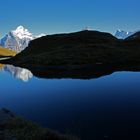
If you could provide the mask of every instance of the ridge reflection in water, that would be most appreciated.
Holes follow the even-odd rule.
[[[99,65],[89,66],[81,68],[71,69],[63,67],[45,67],[35,66],[29,67],[31,66],[23,66],[23,68],[21,68],[22,66],[19,67],[11,65],[1,65],[0,69],[10,73],[14,78],[22,80],[24,82],[28,82],[33,76],[35,77],[47,79],[79,79],[83,80],[96,79],[105,76],[113,74],[115,72],[129,71],[134,72],[140,72],[140,65],[130,65],[127,64],[123,65],[107,65],[109,66],[103,65]]]

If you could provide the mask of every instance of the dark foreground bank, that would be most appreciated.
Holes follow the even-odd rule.
[[[64,135],[54,131],[50,130],[46,128],[43,128],[37,124],[30,121],[17,116],[13,113],[10,111],[6,109],[1,109],[0,112],[0,140],[77,140],[79,139],[73,136],[70,136]]]

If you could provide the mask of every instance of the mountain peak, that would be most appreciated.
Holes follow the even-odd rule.
[[[41,34],[41,35],[35,37],[34,35],[33,37],[33,34],[29,32],[30,31],[23,26],[21,25],[19,26],[14,30],[11,31],[0,40],[0,45],[6,48],[12,49],[13,50],[17,52],[20,52],[25,49],[28,45],[30,41],[36,38],[43,36],[45,36],[45,34]]]
[[[22,33],[29,32],[28,29],[27,29],[20,25],[20,26],[17,27],[14,31],[14,32],[18,33],[18,32]]]
[[[21,26],[19,26],[14,30],[10,31],[7,35],[0,40],[0,45],[5,46],[3,47],[7,48],[17,51],[15,52],[19,52],[25,49],[28,45],[30,41],[34,39],[33,35],[25,28],[24,27],[20,25]]]
[[[33,39],[33,35],[27,30],[29,29],[27,29],[20,25],[21,26],[19,26],[14,30],[12,32],[13,34],[17,36],[17,37],[21,39],[26,38],[30,38],[32,40]]]
[[[25,28],[21,25],[17,27],[16,30],[24,30]]]
[[[119,39],[125,39],[133,34],[134,34],[134,32],[130,32],[118,29],[115,34],[115,37]]]

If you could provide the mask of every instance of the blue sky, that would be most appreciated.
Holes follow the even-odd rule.
[[[106,31],[114,33],[116,29],[120,29],[127,30],[131,31],[140,29],[140,0],[0,0],[0,36],[4,35],[10,30],[15,28],[19,25],[23,25],[36,35],[40,33],[46,33],[50,34],[54,33],[65,32],[77,31],[82,29],[87,26],[88,26],[95,30]]]

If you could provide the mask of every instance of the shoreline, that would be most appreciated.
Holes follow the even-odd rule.
[[[60,134],[60,133],[53,130],[47,129],[49,128],[44,128],[37,124],[29,120],[27,120],[23,118],[18,116],[9,110],[4,108],[3,108],[1,109],[0,110],[0,139],[5,140],[39,140],[80,140],[77,137],[63,134]]]

